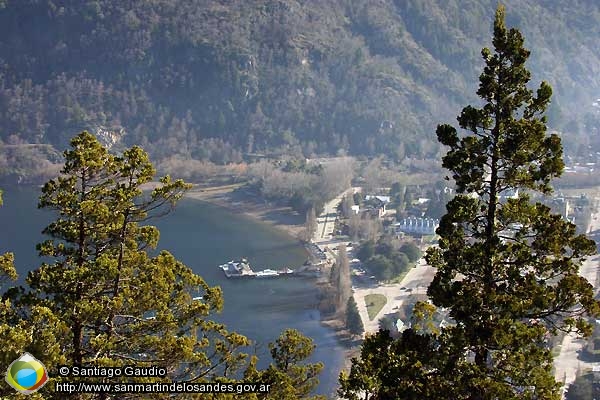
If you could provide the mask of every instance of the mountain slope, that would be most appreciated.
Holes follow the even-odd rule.
[[[474,94],[482,64],[479,54],[482,46],[489,46],[491,21],[496,2],[491,0],[321,0],[308,3],[294,0],[249,1],[177,0],[0,0],[0,138],[6,143],[49,143],[60,149],[79,129],[125,129],[124,144],[141,143],[158,159],[176,155],[222,163],[239,160],[242,153],[276,149],[306,155],[317,153],[388,154],[395,157],[434,157],[439,150],[433,134],[436,123],[453,120],[463,105],[477,100]],[[577,137],[569,143],[569,151],[581,151],[577,143],[596,144],[586,136],[599,119],[591,105],[600,93],[600,5],[592,0],[578,0],[561,7],[551,0],[506,0],[507,22],[524,32],[527,47],[532,50],[530,65],[535,83],[544,78],[556,89],[550,117],[551,125]]]

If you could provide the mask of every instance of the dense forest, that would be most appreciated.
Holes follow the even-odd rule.
[[[439,157],[440,151],[433,132],[438,121],[453,119],[461,105],[475,100],[476,77],[483,64],[480,52],[490,34],[491,16],[496,0],[313,1],[310,6],[295,0],[242,1],[190,0],[0,0],[0,169],[4,178],[21,177],[34,166],[45,171],[75,133],[85,129],[98,133],[106,146],[116,144],[116,150],[138,143],[150,152],[153,160],[192,159],[222,164],[241,161],[245,154],[260,153],[386,155],[394,159]],[[592,106],[600,94],[600,4],[593,0],[570,1],[567,6],[549,0],[506,0],[508,23],[520,28],[527,38],[526,46],[534,50],[529,63],[535,76],[547,78],[555,93],[549,112],[549,126],[576,139],[565,141],[568,154],[585,154],[599,144],[592,134],[600,125],[600,108]]]

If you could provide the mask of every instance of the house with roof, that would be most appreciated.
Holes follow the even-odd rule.
[[[390,196],[380,196],[368,195],[365,196],[366,206],[366,210],[371,214],[376,217],[381,218],[386,214],[386,208],[387,204],[389,204],[391,200]]]

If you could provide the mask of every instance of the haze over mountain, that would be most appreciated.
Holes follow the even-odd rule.
[[[9,145],[36,143],[53,145],[0,149],[0,169],[13,167],[17,160],[55,158],[54,148],[62,150],[71,136],[82,129],[106,129],[118,132],[105,140],[142,145],[158,160],[175,156],[224,163],[241,160],[243,153],[282,151],[305,155],[342,153],[372,155],[383,153],[400,160],[407,156],[423,158],[436,157],[439,151],[433,130],[439,122],[453,122],[461,107],[476,100],[477,78],[483,66],[479,50],[488,45],[496,0],[403,0],[399,1],[325,0],[306,2],[287,0],[264,1],[164,0],[0,0],[0,140]],[[568,153],[586,153],[589,144],[598,147],[599,112],[592,104],[600,95],[600,4],[596,1],[506,0],[507,24],[521,30],[532,53],[530,64],[534,84],[547,79],[555,90],[549,125],[574,139],[565,142]]]

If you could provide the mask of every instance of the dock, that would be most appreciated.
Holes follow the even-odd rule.
[[[293,276],[302,277],[316,277],[320,276],[321,271],[320,267],[311,265],[305,265],[295,270],[285,267],[278,269],[267,269],[260,271],[254,271],[251,267],[247,259],[244,258],[238,261],[233,261],[233,260],[219,266],[227,278],[272,278]]]

